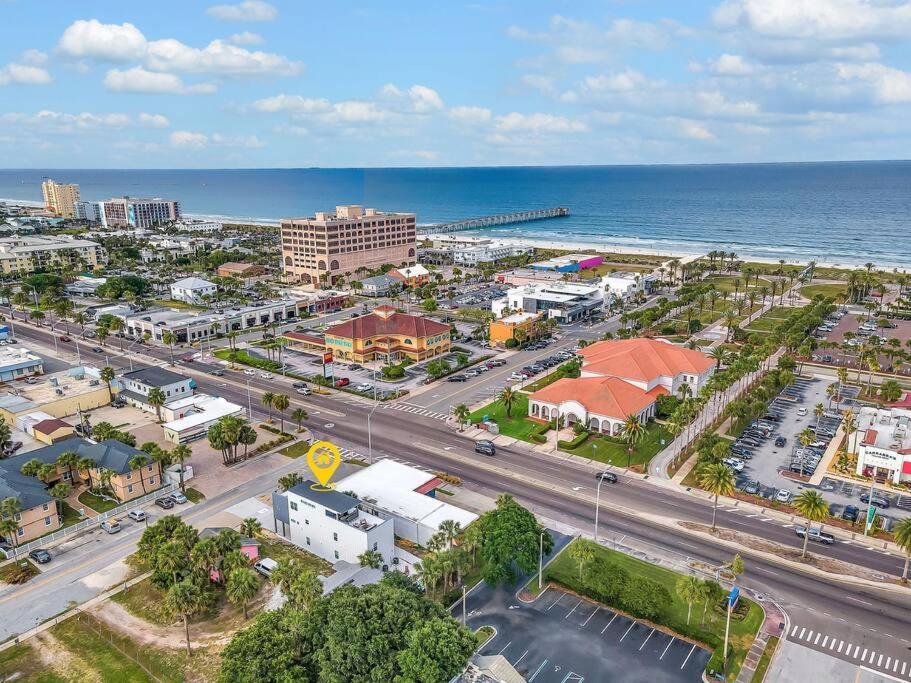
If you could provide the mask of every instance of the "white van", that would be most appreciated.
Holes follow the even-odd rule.
[[[262,558],[254,564],[254,569],[264,577],[269,578],[274,570],[278,565],[276,561],[270,558]]]
[[[110,534],[118,533],[121,529],[121,525],[118,519],[110,519],[105,521],[101,525],[101,529],[105,531]]]

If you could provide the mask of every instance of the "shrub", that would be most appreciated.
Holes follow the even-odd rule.
[[[622,606],[630,614],[653,621],[658,621],[661,617],[672,604],[672,598],[668,590],[658,582],[642,576],[633,576],[626,585],[626,589],[621,599]]]
[[[382,374],[384,378],[389,379],[399,379],[405,376],[405,371],[403,367],[396,365],[386,366],[382,368]]]
[[[518,343],[516,339],[512,338],[505,340],[505,347],[508,349],[513,349],[517,347]]]
[[[664,335],[672,335],[676,334],[677,330],[676,325],[672,324],[664,324],[660,329],[660,333]]]
[[[462,481],[460,477],[445,472],[439,471],[435,471],[434,475],[445,482],[456,486],[461,485]]]
[[[689,323],[688,329],[690,333],[694,333],[698,332],[704,328],[703,324],[700,320],[696,319],[692,319]]]
[[[658,396],[656,404],[657,417],[664,419],[670,418],[680,403],[680,399],[675,396],[667,394]]]
[[[564,440],[559,440],[557,446],[563,450],[572,450],[583,444],[588,437],[589,436],[587,432],[583,432],[572,439],[568,441]]]

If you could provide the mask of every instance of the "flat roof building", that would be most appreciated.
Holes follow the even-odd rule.
[[[556,319],[559,324],[568,324],[591,316],[596,313],[600,313],[603,307],[603,290],[597,285],[591,285],[560,282],[547,282],[513,288],[507,291],[506,296],[491,302],[492,311],[499,319],[513,312],[542,313],[545,317]]]
[[[100,380],[100,372],[98,368],[86,366],[74,368],[40,377],[37,384],[17,384],[15,391],[0,392],[0,414],[8,424],[15,424],[17,417],[25,413],[42,411],[53,417],[61,418],[105,405],[110,404],[110,395],[106,384]]]
[[[8,382],[43,373],[43,360],[28,349],[20,346],[5,346],[0,349],[0,381]]]
[[[217,285],[207,280],[197,277],[187,277],[170,284],[170,294],[172,300],[179,301],[190,304],[200,304],[205,302],[217,293]]]
[[[911,482],[911,410],[897,407],[887,408],[864,407],[860,409],[856,419],[858,436],[851,438],[853,442],[856,438],[857,458],[856,474],[869,477],[885,472],[893,484]]]
[[[537,270],[549,270],[563,273],[570,272],[576,272],[598,266],[602,264],[604,260],[602,256],[588,254],[574,253],[531,264],[527,267]]]
[[[180,219],[181,215],[180,205],[178,201],[159,198],[139,198],[127,196],[98,202],[99,207],[97,211],[101,217],[101,222],[103,226],[143,228],[166,224]]]
[[[414,213],[387,213],[355,205],[337,206],[335,212],[318,212],[310,218],[286,218],[281,221],[283,270],[286,276],[306,284],[319,285],[330,285],[340,276],[349,277],[361,271],[375,269],[387,264],[400,267],[416,264],[416,218]]]
[[[58,183],[49,178],[42,181],[42,192],[46,209],[56,215],[65,218],[76,218],[76,206],[80,199],[80,188],[78,184],[70,184]]]
[[[5,237],[0,239],[0,271],[7,274],[26,274],[41,270],[56,270],[66,263],[78,269],[94,269],[104,264],[107,259],[105,251],[99,244],[88,240],[79,239],[69,235],[55,236]]]

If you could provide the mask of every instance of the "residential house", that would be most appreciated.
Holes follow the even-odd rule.
[[[261,543],[254,538],[241,536],[239,551],[251,564],[257,561],[259,557],[259,550]],[[199,540],[215,538],[223,531],[232,530],[228,527],[206,527],[199,534]],[[211,569],[209,575],[211,581],[216,582],[220,582],[224,579],[218,569]]]
[[[382,274],[377,276],[367,277],[360,281],[362,286],[360,292],[362,295],[376,297],[389,295],[401,291],[402,287],[402,281],[388,274]]]
[[[170,291],[171,299],[173,300],[196,305],[205,303],[217,294],[217,285],[207,280],[196,277],[188,277],[177,281],[170,285]]]
[[[417,288],[429,283],[430,279],[430,273],[427,268],[419,264],[392,269],[387,274],[399,281],[406,287]]]
[[[196,381],[167,369],[155,366],[150,366],[125,373],[118,378],[118,382],[121,389],[119,394],[127,403],[147,412],[156,413],[157,408],[149,403],[149,393],[156,388],[163,392],[165,399],[165,405],[193,395],[196,388]],[[162,416],[167,420],[167,415],[162,409]]]

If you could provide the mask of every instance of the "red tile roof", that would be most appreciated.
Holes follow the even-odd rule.
[[[637,414],[654,403],[657,397],[655,392],[647,393],[641,389],[620,379],[612,377],[589,377],[587,378],[563,378],[531,394],[530,399],[558,405],[563,402],[572,400],[580,403],[588,412],[621,420],[632,414]]]
[[[427,337],[445,333],[450,330],[450,326],[424,317],[396,312],[392,306],[379,306],[369,314],[357,317],[332,326],[325,331],[326,335],[360,339],[386,335],[403,335],[413,337]]]
[[[49,434],[58,429],[65,428],[73,429],[73,426],[57,418],[42,420],[33,426],[33,431],[37,431],[43,434]]]
[[[660,376],[675,376],[681,373],[701,374],[713,366],[715,362],[703,353],[688,349],[655,339],[638,338],[626,340],[610,340],[597,342],[586,347],[579,352],[583,359],[583,369],[594,374],[626,378],[638,381],[649,382]]]

